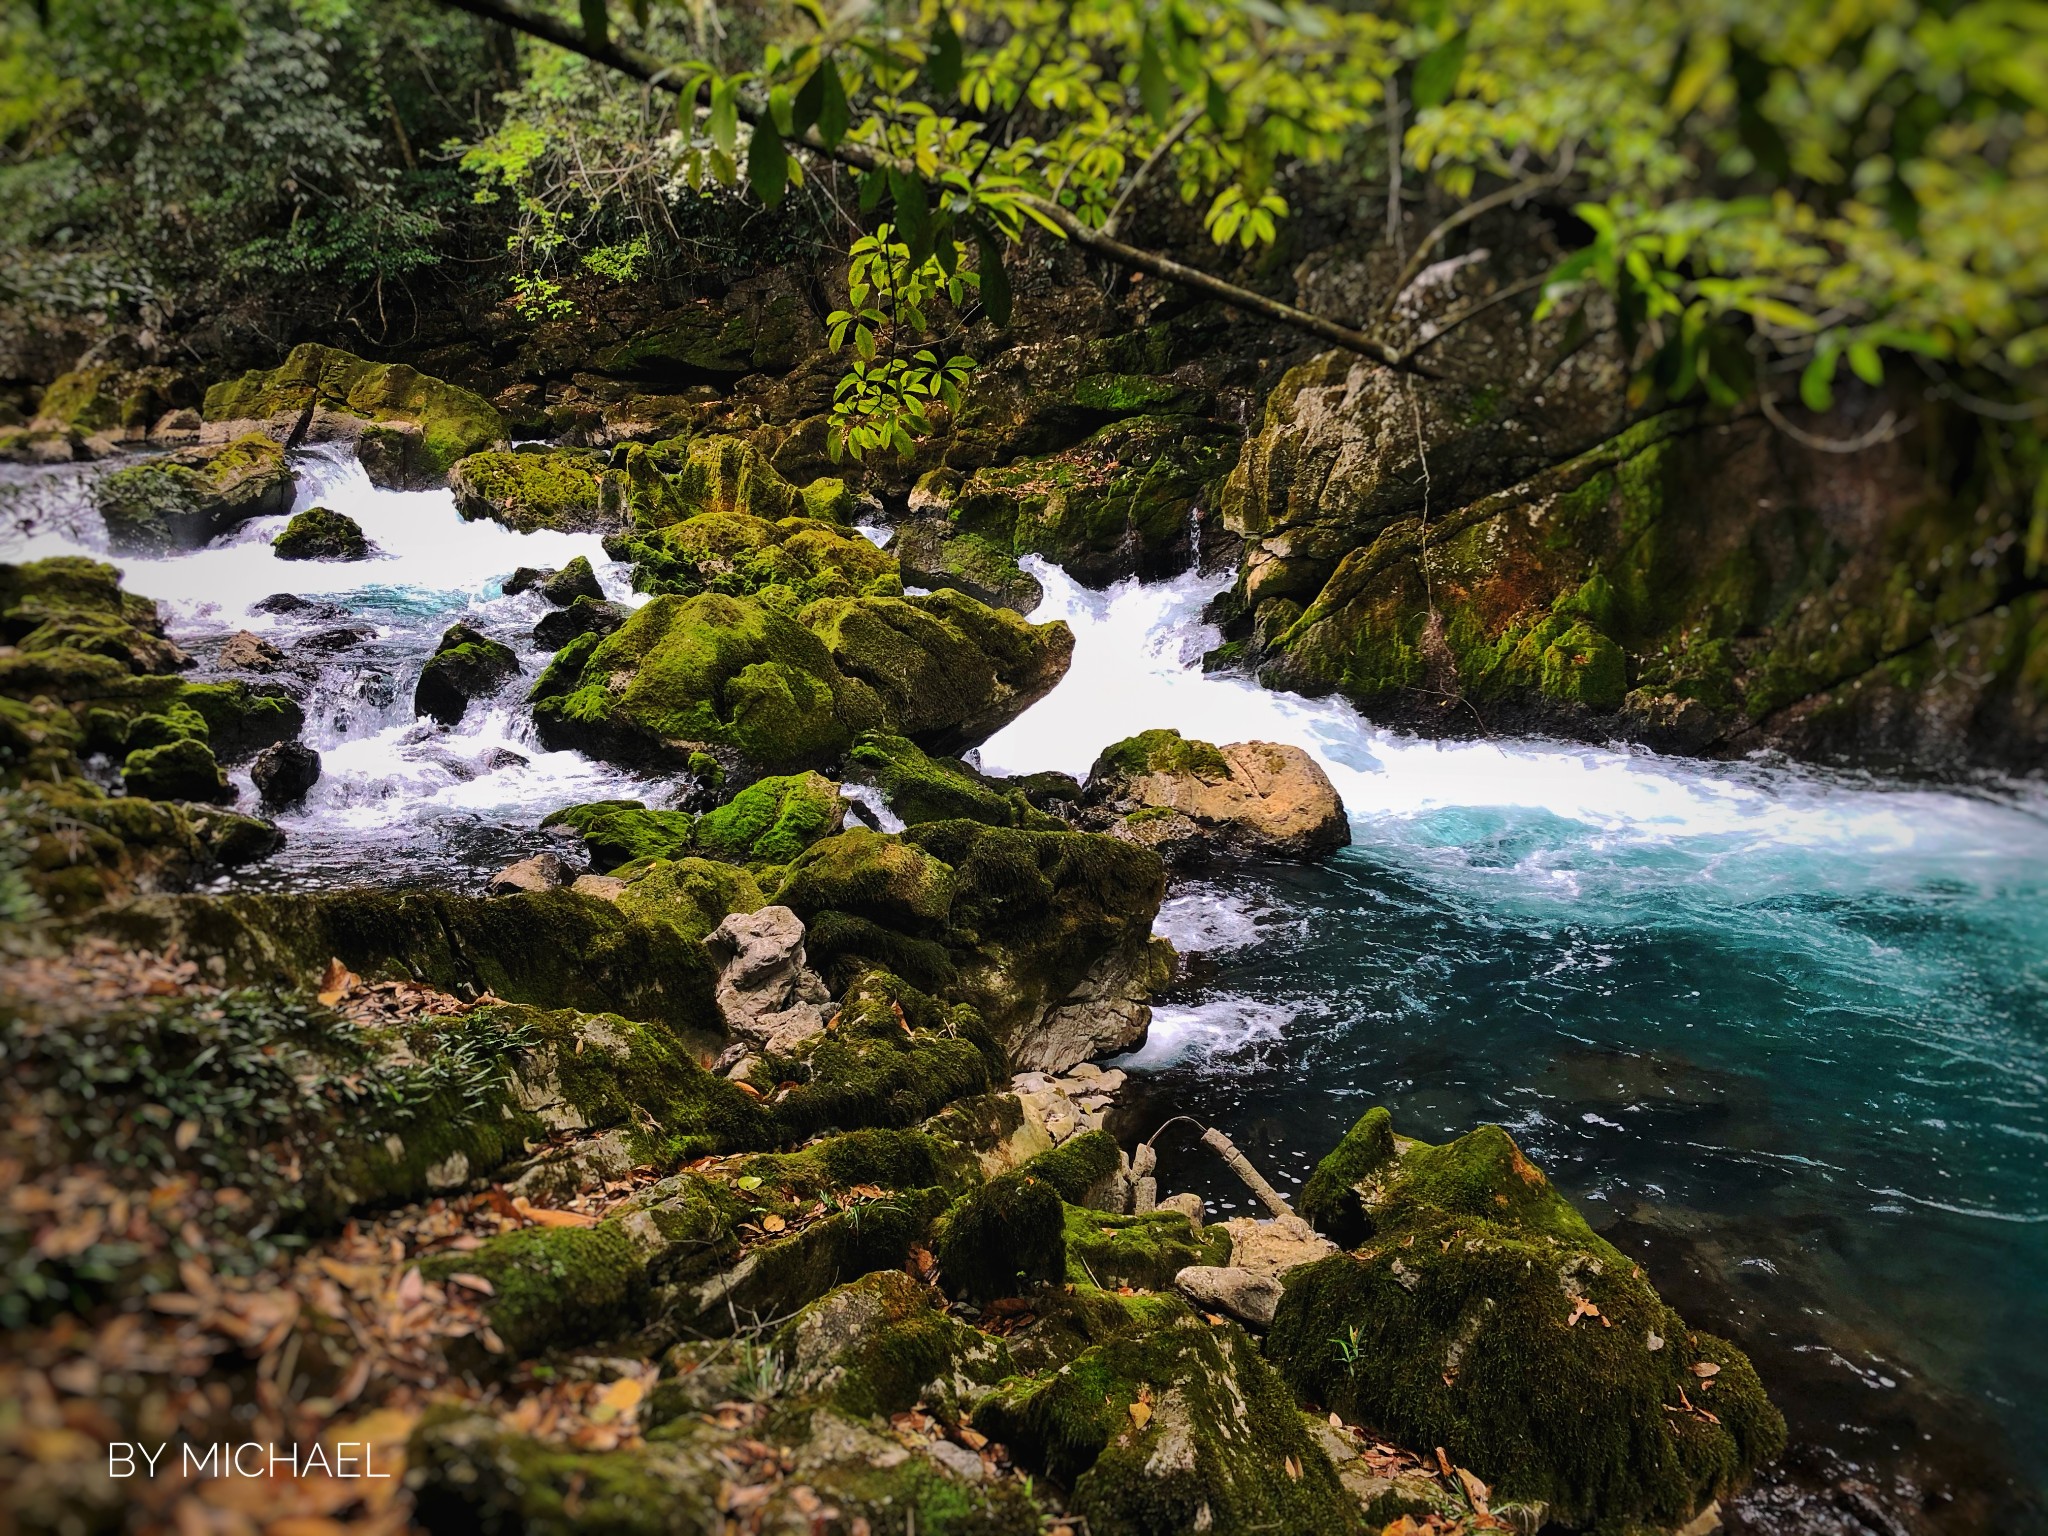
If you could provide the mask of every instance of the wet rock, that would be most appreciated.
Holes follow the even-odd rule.
[[[274,744],[257,754],[250,767],[251,776],[266,806],[284,807],[300,802],[321,776],[322,762],[319,752],[297,741]]]
[[[1350,842],[1350,829],[1340,798],[1321,767],[1299,747],[1263,742],[1236,743],[1221,748],[1182,738],[1177,731],[1153,729],[1106,748],[1091,770],[1080,813],[1082,824],[1157,850],[1169,865],[1179,868],[1201,867],[1219,857],[1304,861],[1321,858]]]
[[[374,637],[376,631],[360,627],[344,626],[321,630],[307,635],[299,642],[301,648],[330,653],[351,649]]]
[[[216,664],[227,670],[267,673],[277,670],[285,664],[285,654],[268,641],[248,630],[240,630],[229,636],[216,655]]]
[[[184,737],[130,751],[122,766],[122,784],[127,793],[138,798],[231,804],[237,796],[209,746],[203,741]]]
[[[857,739],[848,755],[843,775],[847,782],[871,786],[880,791],[891,813],[906,825],[963,817],[999,827],[1017,826],[1056,831],[1065,824],[1037,809],[1017,782],[985,776],[959,759],[928,754],[904,737],[871,731]]]
[[[194,806],[190,813],[192,828],[213,861],[223,868],[237,868],[269,857],[285,845],[284,834],[270,821],[215,807]]]
[[[589,559],[579,555],[540,583],[540,592],[547,602],[566,608],[580,598],[602,601],[605,595]]]
[[[515,862],[493,876],[486,889],[492,897],[517,893],[551,890],[571,883],[571,872],[558,856],[544,852]]]
[[[689,594],[709,588],[736,596],[765,594],[787,609],[821,597],[902,596],[901,578],[896,560],[855,531],[814,517],[794,515],[773,519],[734,510],[707,512],[606,541],[607,552],[634,563],[636,590]]]
[[[1184,1267],[1174,1275],[1174,1286],[1200,1310],[1223,1313],[1248,1326],[1262,1331],[1271,1324],[1282,1294],[1281,1284],[1270,1275],[1237,1266],[1203,1266]]]
[[[729,914],[704,941],[707,951],[721,968],[715,996],[728,1030],[735,1038],[761,1050],[788,1053],[824,1030],[822,1006],[831,997],[821,978],[806,966],[804,923],[786,906],[765,906],[754,912]]]
[[[303,708],[282,685],[272,682],[251,683],[235,679],[183,684],[178,701],[204,719],[209,742],[222,763],[238,763],[269,746],[297,738],[306,722]]]
[[[888,549],[898,560],[905,582],[933,589],[954,588],[990,605],[1029,615],[1044,598],[1039,580],[1020,569],[1013,554],[980,534],[958,534],[944,521],[919,520],[899,525]]]
[[[539,587],[557,573],[553,569],[519,566],[501,584],[501,592],[507,596],[514,596]]]
[[[271,543],[277,558],[287,560],[358,561],[368,557],[371,548],[355,518],[322,507],[315,507],[296,514]]]
[[[525,756],[508,748],[494,747],[483,754],[479,761],[479,767],[486,773],[528,766],[530,760]]]
[[[544,649],[559,651],[581,635],[605,636],[620,628],[631,615],[631,610],[621,604],[584,596],[574,598],[570,606],[553,610],[542,616],[532,631],[533,639]]]
[[[346,610],[339,605],[290,593],[277,593],[266,597],[251,605],[251,611],[270,614],[295,616],[312,619],[329,619],[346,617]]]
[[[281,446],[266,437],[251,435],[219,445],[186,449],[143,465],[112,471],[97,482],[93,492],[114,550],[150,553],[196,548],[251,518],[283,514],[296,494],[293,477]]]
[[[416,713],[429,716],[446,727],[460,723],[471,701],[495,692],[518,673],[518,661],[509,648],[481,634],[462,622],[449,627],[415,687],[414,702]]]
[[[354,441],[361,462],[374,484],[403,490],[444,485],[451,467],[467,455],[495,445],[507,435],[504,421],[488,401],[402,364],[375,364],[337,349],[307,342],[293,349],[279,368],[252,371],[207,389],[203,410],[207,438],[262,432],[281,441],[292,435],[309,442]]]

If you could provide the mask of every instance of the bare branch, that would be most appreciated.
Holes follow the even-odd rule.
[[[1773,395],[1766,389],[1760,389],[1758,396],[1762,412],[1772,425],[1801,445],[1822,452],[1844,455],[1857,453],[1904,436],[1915,424],[1911,419],[1901,423],[1893,412],[1887,411],[1871,429],[1851,439],[1830,439],[1806,432],[1793,424],[1782,414]]]
[[[1156,147],[1133,175],[1102,225],[1103,234],[1112,236],[1116,234],[1121,213],[1130,199],[1172,149],[1200,120],[1206,109],[1199,105],[1190,108]]]
[[[1391,314],[1395,305],[1425,267],[1429,254],[1453,231],[1495,209],[1512,203],[1537,192],[1561,185],[1570,175],[1573,157],[1569,149],[1559,167],[1543,176],[1528,179],[1497,191],[1464,206],[1446,218],[1425,235],[1399,274],[1383,307],[1383,314]]]

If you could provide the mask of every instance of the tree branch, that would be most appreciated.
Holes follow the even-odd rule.
[[[1198,105],[1189,109],[1155,148],[1134,174],[1104,221],[1101,232],[1114,237],[1124,207],[1168,153],[1204,115],[1206,107]]]
[[[1066,208],[1051,200],[1021,193],[1014,198],[1050,222],[1071,243],[1124,268],[1164,279],[1239,311],[1268,319],[1389,367],[1431,375],[1412,356],[1361,331],[1312,314],[1154,252],[1134,247],[1083,223]],[[679,96],[683,94],[669,66],[612,38],[595,43],[577,27],[500,0],[439,0],[443,4],[497,23],[580,55]],[[849,141],[827,147],[813,129],[800,136],[785,136],[790,142],[814,153],[864,171],[889,171],[920,178],[915,165]],[[739,117],[759,129],[767,119],[766,109],[742,98],[737,105]]]
[[[1758,391],[1759,402],[1764,415],[1774,427],[1805,447],[1827,453],[1844,455],[1856,453],[1901,437],[1916,424],[1910,420],[1901,424],[1893,412],[1887,411],[1873,427],[1851,439],[1830,439],[1807,432],[1791,423],[1781,412],[1774,397],[1766,387]]]
[[[1399,300],[1425,267],[1430,252],[1453,231],[1495,209],[1542,190],[1561,184],[1570,175],[1572,156],[1569,151],[1559,168],[1541,177],[1531,178],[1499,190],[1464,206],[1443,220],[1425,235],[1400,272],[1383,306],[1383,314],[1391,314]]]

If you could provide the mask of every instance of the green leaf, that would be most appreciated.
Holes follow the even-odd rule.
[[[833,60],[828,55],[821,62],[813,77],[820,85],[820,99],[815,121],[819,135],[827,147],[834,147],[842,141],[850,125],[850,109],[841,78]]]
[[[871,213],[878,207],[888,188],[889,182],[887,174],[879,170],[862,173],[859,183],[858,206],[863,213]]]
[[[927,51],[926,71],[931,90],[939,97],[950,99],[957,94],[963,70],[963,54],[961,41],[948,13],[942,8],[934,25]]]
[[[1464,64],[1468,45],[1468,33],[1462,30],[1424,55],[1416,62],[1410,88],[1411,97],[1418,111],[1440,106],[1451,97]]]
[[[1883,384],[1883,366],[1877,347],[1868,341],[1857,341],[1848,348],[1848,358],[1851,369],[1860,380],[1873,387]]]
[[[778,135],[787,136],[795,134],[793,94],[787,85],[777,85],[770,88],[768,100],[769,121]],[[769,126],[761,123],[757,128],[757,132]]]
[[[606,0],[580,0],[580,9],[582,28],[587,40],[593,45],[601,48],[607,45],[609,38],[609,25]]]
[[[1219,131],[1227,131],[1229,111],[1229,93],[1211,76],[1206,83],[1205,113],[1211,125]]]
[[[787,156],[781,140],[769,124],[763,123],[756,126],[749,149],[747,171],[750,184],[764,205],[770,208],[778,206],[784,195],[788,177]]]
[[[1813,412],[1824,412],[1830,409],[1834,402],[1832,381],[1836,365],[1836,358],[1831,351],[1823,350],[1815,355],[1800,375],[1799,393],[1803,403]]]
[[[713,86],[708,124],[708,129],[713,142],[729,161],[735,159],[736,153],[738,82],[731,80],[719,80]]]
[[[823,102],[825,62],[821,62],[820,66],[812,71],[795,93],[792,102],[791,133],[800,135],[817,123]]]
[[[896,206],[898,231],[903,243],[910,249],[914,261],[920,262],[931,250],[931,221],[928,197],[922,180],[898,170],[888,172],[889,185]]]
[[[1003,247],[986,230],[977,233],[981,305],[991,321],[999,328],[1006,328],[1010,322],[1013,304],[1013,297],[1003,258]]]
[[[1172,111],[1173,95],[1164,62],[1152,33],[1148,27],[1144,37],[1137,75],[1137,82],[1140,98],[1146,112],[1157,125],[1165,126]]]

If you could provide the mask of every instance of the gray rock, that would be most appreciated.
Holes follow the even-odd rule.
[[[556,889],[570,882],[569,869],[559,857],[551,853],[541,853],[513,863],[493,877],[488,888],[489,894],[496,896],[524,892],[535,892]]]
[[[804,924],[794,911],[784,906],[769,906],[750,913],[730,913],[705,940],[705,947],[722,969],[715,996],[728,1030],[737,1040],[764,1050],[788,1050],[824,1031],[823,1005],[830,997],[824,981],[806,965]]]
[[[250,765],[251,776],[265,804],[269,806],[286,806],[300,801],[321,776],[322,762],[319,753],[298,740],[273,744],[259,752]]]
[[[1207,1311],[1222,1313],[1260,1330],[1270,1326],[1282,1295],[1282,1286],[1271,1274],[1234,1266],[1189,1266],[1176,1273],[1175,1287],[1193,1303]]]

